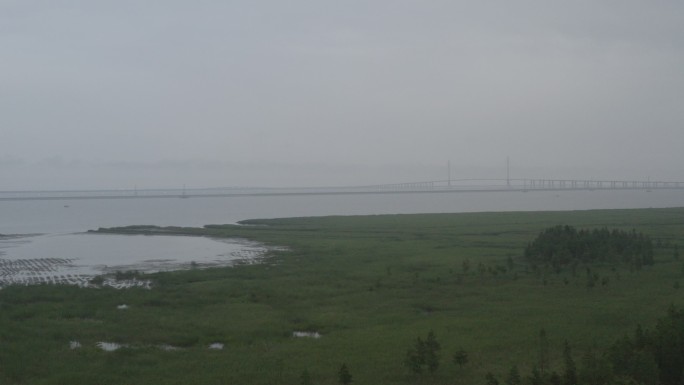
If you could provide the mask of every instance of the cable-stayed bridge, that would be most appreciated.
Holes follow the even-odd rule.
[[[567,179],[452,179],[446,180],[356,186],[312,187],[240,187],[206,188],[150,189],[72,190],[32,191],[0,191],[0,200],[55,200],[78,199],[123,199],[146,198],[183,198],[249,196],[306,195],[378,194],[417,193],[471,193],[504,192],[604,190],[645,190],[684,189],[684,182],[670,181]]]

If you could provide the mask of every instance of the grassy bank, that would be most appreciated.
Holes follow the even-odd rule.
[[[568,340],[578,358],[588,349],[603,348],[639,324],[650,325],[672,304],[684,306],[682,262],[673,258],[673,245],[684,247],[684,208],[566,212],[448,214],[302,218],[246,221],[247,226],[209,226],[203,229],[137,227],[111,230],[122,233],[181,234],[247,238],[288,248],[275,252],[264,264],[148,275],[155,282],[152,290],[83,289],[57,286],[9,287],[0,291],[0,383],[35,384],[238,384],[299,384],[302,371],[307,370],[314,384],[336,384],[339,365],[347,363],[355,384],[407,384],[419,381],[426,384],[481,384],[487,371],[501,376],[515,364],[525,373],[537,362],[539,329],[545,329],[549,340],[552,366],[561,366],[562,341]],[[605,227],[644,232],[657,242],[655,265],[641,270],[610,266],[590,266],[607,283],[588,287],[584,267],[576,272],[531,271],[521,258],[524,247],[543,229],[562,223],[583,228]],[[403,363],[406,352],[418,336],[424,338],[431,329],[441,345],[442,362],[435,375],[411,376]],[[469,363],[459,369],[450,359],[457,349],[468,351]],[[114,352],[103,352],[94,345],[101,340],[129,346]],[[292,331],[320,332],[321,338],[292,338]],[[224,343],[224,350],[207,349],[214,342]],[[83,347],[71,350],[68,342],[77,340]],[[171,345],[180,349],[165,352],[160,345]],[[126,303],[129,309],[116,309]]]

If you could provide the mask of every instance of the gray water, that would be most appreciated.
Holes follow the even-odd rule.
[[[0,238],[0,284],[14,283],[53,282],[56,276],[65,282],[78,281],[92,275],[119,270],[157,271],[184,268],[190,265],[214,266],[257,257],[266,250],[260,245],[237,240],[231,241],[192,237],[99,235],[83,234],[87,230],[105,227],[146,224],[165,226],[196,226],[231,223],[246,219],[306,216],[506,211],[575,210],[625,208],[684,207],[684,190],[589,191],[458,193],[429,193],[417,194],[276,196],[205,198],[113,199],[89,200],[0,201],[0,234],[11,235]]]

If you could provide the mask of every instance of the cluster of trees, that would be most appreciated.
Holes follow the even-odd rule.
[[[574,360],[569,342],[565,341],[563,348],[563,368],[561,372],[553,371],[549,371],[549,351],[545,331],[542,329],[540,333],[540,341],[539,360],[538,365],[534,366],[529,374],[523,377],[515,364],[503,379],[503,384],[508,385],[521,385],[525,384],[534,385],[578,385],[585,384],[598,385],[609,384],[604,377],[597,377],[593,372],[587,371],[580,372]],[[490,372],[485,377],[485,383],[488,385],[500,385],[501,383],[498,377]]]
[[[654,264],[653,251],[654,247],[651,239],[647,236],[634,230],[629,232],[616,229],[610,230],[606,228],[589,230],[584,229],[578,230],[572,226],[564,225],[559,225],[547,229],[541,232],[536,239],[527,245],[524,252],[525,259],[532,265],[548,265],[558,269],[562,267],[579,263],[603,262],[618,263],[626,263],[638,268]]]
[[[433,331],[430,331],[425,340],[417,338],[413,346],[408,349],[406,355],[405,364],[409,370],[415,374],[422,374],[425,368],[431,375],[435,372],[439,366],[440,362],[440,356],[439,352],[441,348],[440,344],[437,341]]]
[[[352,383],[353,378],[346,364],[347,363],[343,363],[338,371],[337,376],[338,374],[338,380],[339,384],[344,385],[348,385]],[[307,369],[305,369],[300,376],[300,385],[313,385],[312,379]]]
[[[502,376],[498,376],[490,372],[483,378],[486,385],[684,385],[684,311],[671,307],[666,316],[658,320],[654,330],[646,330],[638,326],[632,336],[625,336],[617,341],[602,354],[592,349],[585,352],[577,365],[568,340],[563,343],[562,361],[560,365],[551,362],[550,346],[545,329],[540,330],[538,338],[538,360],[529,373],[521,373],[517,365],[513,365],[507,373]],[[417,338],[412,346],[407,350],[404,363],[410,373],[415,375],[434,374],[440,366],[440,346],[432,330],[425,339]],[[343,385],[352,384],[352,377],[346,364],[342,364],[338,372],[338,382]],[[468,363],[468,355],[464,350],[460,349],[453,354],[453,363],[460,368]],[[305,370],[301,376],[301,385],[313,385],[309,373]]]
[[[440,355],[441,346],[437,341],[434,332],[430,331],[425,340],[417,338],[414,344],[407,350],[404,363],[411,373],[416,375],[420,375],[426,372],[433,374],[440,367],[441,353]],[[453,363],[461,368],[468,363],[468,355],[465,350],[459,349],[453,355]]]
[[[666,316],[658,320],[654,330],[645,330],[639,325],[632,336],[626,336],[616,342],[611,348],[609,353],[614,371],[617,375],[633,379],[639,383],[651,385],[678,385],[684,383],[684,310],[671,307]]]
[[[684,311],[671,307],[666,316],[658,320],[654,330],[646,330],[638,325],[632,336],[625,336],[617,341],[602,354],[590,349],[582,355],[578,365],[575,361],[569,343],[565,342],[563,348],[563,359],[562,366],[554,365],[559,371],[552,370],[549,358],[549,344],[543,328],[539,335],[539,360],[528,375],[521,375],[517,366],[513,366],[508,373],[500,378],[491,373],[486,374],[485,381],[486,385],[606,385],[684,385]]]

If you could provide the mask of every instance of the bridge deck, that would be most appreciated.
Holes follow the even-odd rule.
[[[461,179],[459,180],[450,180],[359,186],[317,187],[275,188],[216,188],[194,189],[148,189],[142,190],[132,189],[110,190],[18,191],[0,191],[0,200],[53,200],[76,199],[116,199],[214,197],[247,196],[302,195],[379,194],[404,193],[465,193],[547,191],[572,190],[645,190],[684,189],[684,182],[660,181],[583,180],[559,179]]]

